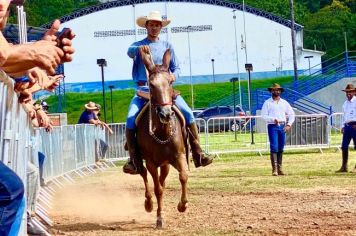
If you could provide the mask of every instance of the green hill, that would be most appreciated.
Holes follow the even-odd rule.
[[[194,108],[200,108],[207,107],[211,103],[232,94],[232,83],[228,82],[223,83],[197,84],[193,85],[194,97]],[[69,124],[76,124],[80,115],[84,109],[84,105],[90,101],[98,103],[102,105],[103,104],[102,93],[66,93],[65,98],[65,111],[67,114]],[[134,94],[134,89],[128,89],[126,90],[113,90],[113,111],[114,117],[113,122],[123,122],[126,120],[126,116],[129,104]],[[266,79],[251,80],[251,89],[262,88],[268,88],[272,83],[277,82],[283,85],[285,83],[292,81],[292,77],[278,77],[280,78]],[[181,85],[179,86],[175,86],[175,89],[180,91],[183,97],[190,107],[191,105],[191,89],[190,85]],[[110,92],[106,90],[106,104],[107,122],[111,124],[112,118],[111,113]],[[56,112],[58,104],[56,96],[51,96],[46,100],[50,107],[50,112]],[[241,86],[245,92],[247,89],[247,81],[242,81]],[[238,87],[236,83],[236,94],[238,94]],[[101,119],[104,120],[103,110]]]

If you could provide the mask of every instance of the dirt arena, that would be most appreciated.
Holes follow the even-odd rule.
[[[155,204],[153,213],[146,213],[143,206],[144,198],[144,189],[142,179],[138,176],[131,176],[123,174],[120,168],[112,168],[103,172],[84,180],[79,180],[76,184],[68,186],[57,193],[51,215],[56,225],[50,230],[53,235],[93,236],[100,235],[183,235],[187,236],[194,235],[356,235],[356,192],[354,188],[346,188],[324,187],[301,190],[300,189],[256,192],[252,191],[246,192],[236,191],[236,192],[216,190],[211,186],[206,189],[194,184],[194,173],[205,169],[194,169],[190,182],[188,199],[189,203],[187,211],[180,214],[176,209],[180,194],[177,172],[173,168],[167,182],[168,189],[165,190],[164,209],[165,228],[161,230],[155,230]],[[217,164],[210,169],[219,169],[224,168],[224,164]],[[272,181],[277,177],[267,176]],[[237,177],[235,181],[240,181]]]

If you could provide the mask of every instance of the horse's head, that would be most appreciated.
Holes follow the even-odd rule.
[[[172,109],[173,101],[173,97],[172,99],[173,94],[172,81],[168,69],[171,57],[169,49],[164,53],[163,60],[163,65],[154,65],[150,57],[150,55],[146,54],[142,56],[143,61],[148,71],[149,77],[148,83],[150,88],[150,98],[151,104],[155,110],[160,120],[160,122],[165,124],[168,123],[171,117],[174,113]]]

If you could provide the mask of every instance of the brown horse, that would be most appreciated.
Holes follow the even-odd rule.
[[[179,178],[181,185],[181,198],[177,208],[179,212],[184,212],[187,207],[187,184],[188,176],[187,172],[186,151],[187,151],[186,142],[187,135],[185,129],[184,121],[178,118],[177,111],[173,106],[173,97],[174,93],[168,67],[170,60],[170,53],[168,49],[164,55],[163,60],[163,65],[157,66],[152,62],[149,54],[140,53],[148,72],[149,77],[148,82],[150,90],[150,103],[137,125],[137,141],[141,157],[145,160],[146,166],[141,173],[145,186],[145,210],[150,213],[153,209],[152,195],[148,184],[147,173],[147,168],[152,177],[154,185],[154,191],[157,201],[157,213],[156,228],[163,228],[162,206],[163,207],[162,201],[165,184],[165,180],[168,174],[171,164],[179,173]]]

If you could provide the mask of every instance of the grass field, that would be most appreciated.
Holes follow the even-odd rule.
[[[271,169],[268,155],[228,154],[222,155],[210,166],[197,169],[190,165],[188,185],[188,195],[189,205],[186,213],[178,213],[176,209],[180,192],[180,185],[177,172],[172,168],[167,180],[164,201],[165,230],[155,230],[155,213],[146,213],[143,206],[144,190],[142,179],[138,176],[124,175],[121,170],[123,162],[119,163],[119,168],[113,168],[82,180],[58,192],[52,214],[55,224],[53,231],[61,235],[78,235],[82,236],[111,235],[297,235],[356,235],[356,173],[335,174],[341,163],[341,153],[333,149],[328,149],[321,153],[313,151],[302,152],[288,151],[284,156],[284,169],[288,176],[271,177]],[[356,164],[356,151],[350,151],[349,170]]]

